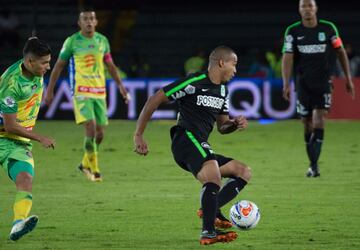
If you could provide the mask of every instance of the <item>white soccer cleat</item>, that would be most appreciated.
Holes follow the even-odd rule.
[[[32,231],[36,226],[38,221],[38,217],[35,215],[33,215],[29,217],[14,224],[11,230],[9,238],[10,240],[15,241],[19,239],[26,234]]]

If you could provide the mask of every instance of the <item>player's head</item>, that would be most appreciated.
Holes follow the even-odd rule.
[[[237,57],[236,53],[230,48],[226,46],[217,46],[211,53],[209,57],[209,65],[208,69],[209,71],[214,70],[218,73],[222,83],[228,82],[229,81],[234,77],[236,73]]]
[[[95,11],[91,8],[84,8],[80,11],[79,16],[78,24],[82,33],[82,34],[92,36],[95,31],[98,22],[97,20]]]
[[[299,12],[303,20],[310,20],[316,18],[317,10],[317,5],[315,0],[300,0],[299,3]]]
[[[50,69],[51,51],[50,46],[45,42],[41,40],[36,37],[30,37],[25,44],[24,48],[23,49],[24,63],[26,68],[32,75],[37,76],[43,76],[46,72],[46,71]]]

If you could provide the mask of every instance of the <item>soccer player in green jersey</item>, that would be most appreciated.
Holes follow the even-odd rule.
[[[32,131],[36,121],[40,106],[43,89],[43,76],[50,67],[50,47],[44,42],[35,37],[31,37],[26,43],[23,50],[24,58],[20,60],[8,68],[3,74],[0,79],[0,165],[6,172],[10,178],[16,185],[17,192],[13,209],[14,213],[14,220],[9,239],[15,241],[34,229],[38,221],[38,217],[34,215],[29,217],[29,215],[32,205],[32,181],[34,174],[34,163],[31,151],[32,147],[30,140],[34,140],[39,142],[46,148],[54,148],[55,142],[53,139],[36,133]]]
[[[70,82],[72,89],[75,118],[77,124],[84,124],[85,128],[84,153],[79,169],[92,181],[102,181],[100,170],[98,164],[98,148],[104,137],[104,128],[108,123],[106,101],[106,93],[104,65],[107,67],[110,74],[117,84],[121,94],[127,104],[130,97],[125,88],[121,80],[111,56],[109,43],[106,37],[95,31],[97,23],[96,15],[93,10],[86,9],[80,12],[78,24],[80,28],[80,31],[67,38],[64,43],[58,59],[51,74],[46,94],[45,101],[49,106],[54,96],[54,87],[58,79],[61,72],[69,59],[69,70]]]

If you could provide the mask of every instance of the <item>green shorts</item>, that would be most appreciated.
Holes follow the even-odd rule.
[[[94,120],[97,122],[95,123],[102,126],[108,124],[107,109],[106,101],[105,99],[93,98],[81,96],[77,96],[73,98],[74,108],[75,119],[77,124],[80,124],[87,121]]]
[[[1,166],[11,179],[15,181],[17,174],[21,172],[26,172],[34,176],[34,161],[32,155],[32,144],[29,142],[23,142],[5,138],[0,137],[0,164]]]

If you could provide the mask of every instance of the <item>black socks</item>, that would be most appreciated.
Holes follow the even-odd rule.
[[[316,127],[310,137],[310,133],[305,133],[304,135],[304,139],[306,143],[306,148],[307,154],[311,163],[311,167],[317,167],[318,160],[320,156],[321,152],[322,143],[324,138],[324,129],[317,128]]]
[[[219,193],[218,198],[218,207],[219,209],[237,196],[238,193],[244,188],[247,183],[246,181],[239,177],[235,177],[233,178],[229,178],[228,180],[223,186]]]
[[[201,205],[203,212],[203,230],[207,230],[209,232],[214,232],[215,230],[214,222],[215,222],[217,208],[218,200],[218,193],[220,188],[217,184],[209,182],[204,184],[202,190],[200,200],[201,198]]]

